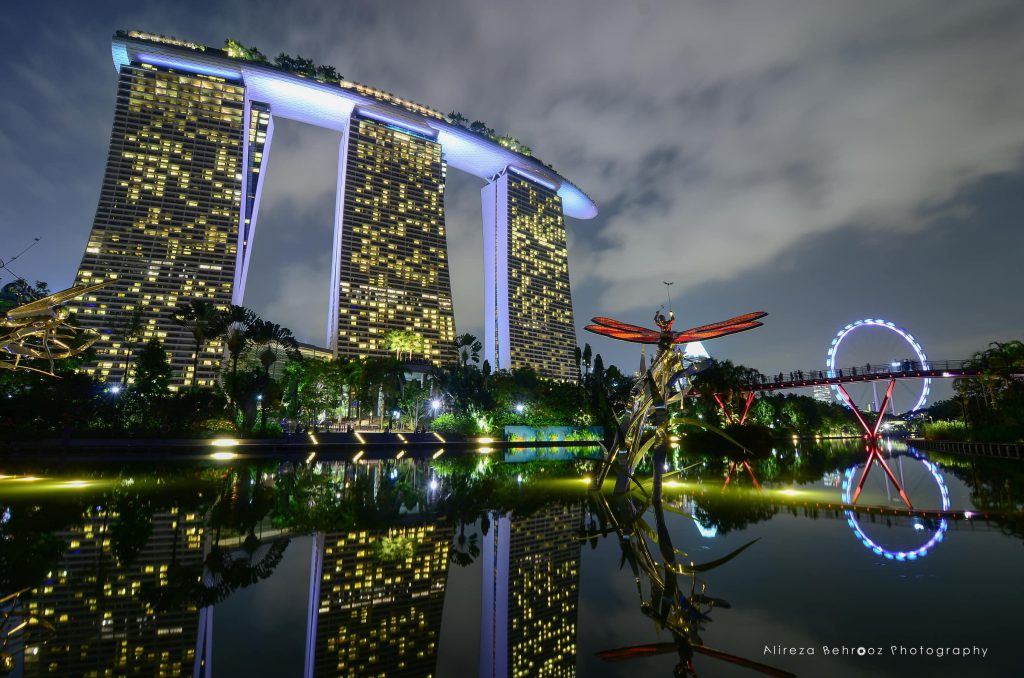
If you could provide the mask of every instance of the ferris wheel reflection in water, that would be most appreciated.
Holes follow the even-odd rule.
[[[847,522],[857,539],[870,551],[889,560],[904,562],[917,560],[927,555],[943,539],[950,525],[945,515],[950,509],[949,492],[941,472],[936,464],[928,460],[921,454],[912,449],[905,452],[897,452],[888,458],[896,460],[902,481],[904,475],[903,460],[909,458],[920,463],[922,476],[917,483],[917,487],[927,479],[933,480],[939,496],[939,515],[937,520],[911,514],[914,530],[931,532],[930,537],[920,546],[900,549],[887,546],[881,543],[879,538],[869,536],[861,523],[859,514],[853,508],[845,511]],[[847,506],[855,501],[854,488],[858,464],[847,469],[843,477],[842,486],[842,500]],[[890,480],[903,495],[901,484],[896,483],[894,478],[884,478],[885,486],[888,501],[894,500],[890,490]],[[875,452],[868,451],[872,455],[880,455],[877,442],[868,440],[868,448],[875,447]],[[858,492],[863,485],[864,476],[857,488]],[[867,465],[871,463],[870,456]]]

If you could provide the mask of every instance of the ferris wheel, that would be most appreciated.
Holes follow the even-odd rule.
[[[838,332],[827,351],[826,362],[829,377],[846,376],[870,376],[874,374],[891,374],[923,368],[928,362],[923,348],[910,332],[887,320],[867,318],[848,324]],[[890,402],[893,414],[919,410],[926,404],[931,388],[931,378],[899,379]],[[854,403],[860,408],[875,411],[879,408],[879,381],[864,381],[844,384]],[[837,402],[846,403],[834,384],[831,389]]]

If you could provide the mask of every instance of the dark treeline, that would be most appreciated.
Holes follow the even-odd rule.
[[[954,383],[954,397],[937,403],[929,408],[928,414],[933,421],[925,426],[925,434],[928,439],[1010,442],[1024,441],[1024,378],[1018,376],[1024,368],[1024,342],[1016,340],[1007,342],[992,342],[987,349],[976,352],[971,358],[970,365],[983,371],[980,377],[956,379]]]
[[[8,439],[83,436],[199,436],[230,432],[241,436],[280,435],[283,426],[312,430],[325,427],[427,429],[474,434],[502,434],[505,424],[615,427],[610,412],[623,408],[632,380],[613,366],[605,368],[601,355],[594,355],[589,345],[576,351],[580,380],[565,382],[542,378],[529,368],[494,372],[481,357],[482,344],[472,335],[459,336],[451,352],[458,359],[435,367],[413,359],[422,343],[413,332],[391,332],[384,340],[395,356],[356,358],[303,357],[291,331],[236,305],[222,311],[202,300],[192,300],[175,309],[168,319],[188,332],[194,342],[193,363],[185,376],[173,374],[166,350],[157,338],[146,338],[141,317],[131,315],[110,332],[125,348],[126,362],[119,382],[102,382],[77,370],[96,357],[92,351],[56,365],[56,378],[28,370],[0,372],[0,393],[5,405],[0,411],[0,428]],[[200,354],[209,346],[223,346],[225,356],[216,386],[196,385]],[[8,285],[1,296],[12,306],[47,294],[46,285],[22,286],[15,290]]]

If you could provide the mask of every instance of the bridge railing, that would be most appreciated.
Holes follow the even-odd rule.
[[[923,362],[916,359],[906,359],[882,364],[867,364],[837,368],[833,370],[817,368],[784,372],[773,374],[762,374],[760,379],[754,385],[764,385],[855,377],[897,377],[902,376],[913,377],[916,373],[927,372],[932,376],[936,373],[949,373],[949,376],[955,376],[959,374],[976,372],[978,368],[971,360],[928,360]]]

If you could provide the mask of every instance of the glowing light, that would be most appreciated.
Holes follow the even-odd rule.
[[[589,484],[591,480],[589,476],[584,476],[580,478],[581,482]]]
[[[441,407],[441,401],[437,399],[430,400],[430,406],[432,410],[436,413]]]
[[[352,461],[355,462],[359,461],[363,456],[365,451],[361,450],[356,453],[357,454],[353,457]]]
[[[489,444],[494,442],[492,438],[486,437],[481,437],[483,438],[478,438],[478,442],[481,443],[485,444]]]
[[[436,459],[443,455],[444,451],[443,447],[436,452],[432,455],[432,459]]]
[[[926,366],[928,361],[923,349],[910,333],[890,322],[880,319],[864,319],[848,325],[841,330],[833,341],[833,347],[828,350],[826,365],[828,369],[828,375],[831,379],[836,376],[837,372],[836,358],[838,354],[839,344],[855,329],[862,326],[877,326],[893,332],[903,338],[910,346],[916,355],[922,367]],[[916,403],[910,410],[919,410],[926,403],[930,388],[931,378],[924,378],[922,386],[922,391]],[[832,384],[832,389],[837,399],[845,404],[845,400],[842,400],[837,387]],[[893,362],[891,367],[896,368],[900,367],[900,362]]]
[[[119,386],[115,384],[109,388],[109,392],[115,395],[119,394],[121,390],[120,384]]]
[[[242,77],[240,71],[214,67],[201,64],[199,62],[160,57],[155,55],[139,53],[136,58],[139,62],[171,69],[233,80],[238,80]]]
[[[437,490],[439,486],[439,483],[436,478],[434,478],[430,480],[429,486],[432,491]]]
[[[517,477],[517,482],[521,484],[523,481],[523,476],[520,474],[518,474]]]
[[[521,414],[523,413],[525,409],[525,405],[522,403],[518,403],[516,404],[515,404],[514,408],[517,414]]]
[[[310,452],[310,453],[307,457],[305,463],[308,464],[313,461],[316,455],[316,452]]]
[[[215,439],[211,441],[211,445],[215,447],[233,447],[238,445],[239,441],[235,439],[222,438],[220,439]]]
[[[406,438],[400,433],[398,433],[398,438],[403,442],[408,442]]]
[[[219,452],[215,452],[210,455],[210,458],[214,460],[221,461],[231,460],[236,459],[238,455],[232,452],[223,451]]]
[[[311,431],[309,434],[309,438],[310,438],[314,445],[319,445],[319,443],[317,438]]]
[[[354,434],[357,439],[360,443],[365,444],[365,441],[361,435],[357,430]]]
[[[793,489],[789,489],[781,490],[780,493],[787,496],[796,496],[800,494],[801,493],[797,490]]]
[[[914,560],[924,557],[934,545],[942,541],[948,528],[948,521],[944,518],[940,519],[939,525],[932,537],[922,546],[912,551],[896,553],[885,549],[870,539],[864,532],[854,511],[847,509],[846,514],[848,523],[853,530],[856,537],[871,551],[888,559],[905,560]],[[910,454],[922,463],[930,473],[938,486],[942,499],[942,512],[948,511],[950,505],[947,488],[937,466],[928,461],[915,452]],[[844,503],[849,504],[854,474],[858,466],[854,466],[847,470],[844,477],[842,498]],[[914,530],[924,530],[924,524],[914,522]]]
[[[491,454],[494,450],[494,448],[488,447],[480,447],[477,451],[482,454]]]
[[[400,450],[396,455],[396,460],[402,459],[405,455],[405,450]]]
[[[438,433],[437,432],[433,432],[433,435],[441,442],[446,444],[446,440]]]
[[[92,484],[88,481],[80,480],[71,480],[73,481],[68,481],[61,484],[60,487],[71,488],[82,488],[87,487]]]

